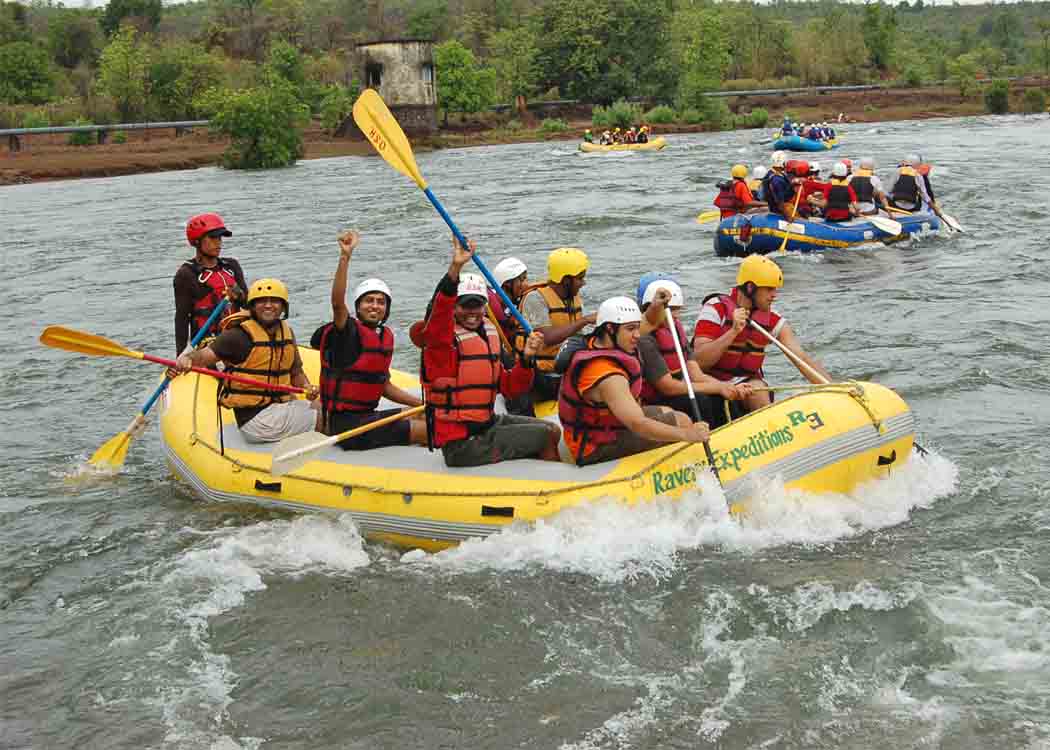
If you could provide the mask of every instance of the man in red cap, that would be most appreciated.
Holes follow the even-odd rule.
[[[220,257],[223,237],[233,236],[221,217],[213,212],[190,217],[186,226],[186,236],[189,243],[196,251],[195,257],[186,261],[179,267],[174,277],[176,354],[181,354],[192,336],[205,324],[215,307],[225,296],[231,303],[224,315],[229,315],[237,311],[238,305],[243,304],[247,284],[240,265],[234,258]],[[212,332],[217,333],[219,329],[217,324]]]

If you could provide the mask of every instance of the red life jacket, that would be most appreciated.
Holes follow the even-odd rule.
[[[671,374],[676,377],[680,377],[681,368],[670,330],[666,326],[662,326],[651,333],[655,340]],[[653,385],[643,379],[641,398],[643,404],[654,404],[661,400],[662,396]],[[680,342],[686,342],[686,332],[681,322],[675,317],[675,323]]]
[[[850,219],[851,215],[849,209],[851,201],[849,184],[845,181],[832,180],[827,195],[827,203],[824,209],[824,218],[829,221],[841,221]]]
[[[715,206],[721,209],[722,213],[722,218],[738,213],[743,209],[743,205],[737,196],[734,189],[735,185],[733,180],[718,183],[719,192],[713,202]]]
[[[460,422],[485,423],[492,419],[495,399],[498,392],[502,366],[500,359],[501,342],[495,329],[488,321],[483,321],[481,332],[470,331],[456,324],[455,329],[454,345],[457,352],[458,369],[455,377],[440,377],[423,383],[426,401],[436,419]]]
[[[332,367],[330,363],[328,344],[334,326],[330,323],[323,327],[320,339],[320,395],[323,409],[326,414],[333,412],[375,412],[387,382],[394,349],[394,338],[390,329],[384,326],[373,328],[365,325],[351,316],[348,322],[356,326],[361,352],[354,362],[345,368]]]
[[[762,368],[768,339],[761,332],[749,325],[741,331],[708,374],[726,382],[742,376],[757,378],[763,378]],[[704,306],[712,299],[717,299],[726,309],[723,320],[721,335],[732,329],[733,313],[738,306],[732,295],[715,294],[707,296],[703,301]],[[771,333],[782,318],[775,313],[757,310],[752,310],[750,318]]]
[[[231,268],[225,263],[223,258],[218,258],[218,265],[214,268],[205,268],[194,259],[186,260],[185,264],[190,266],[197,280],[208,289],[207,293],[195,301],[191,319],[191,337],[197,333],[205,324],[217,305],[225,298],[225,293],[228,288],[236,286],[236,278]],[[236,306],[229,306],[222,317],[224,318],[236,312]]]
[[[637,357],[617,349],[588,349],[577,351],[561,381],[558,406],[560,422],[564,430],[570,431],[575,439],[580,440],[577,461],[587,455],[586,447],[588,443],[598,446],[613,442],[626,428],[605,404],[593,404],[585,400],[579,390],[579,379],[583,366],[590,361],[601,358],[612,359],[626,370],[632,396],[639,398],[642,388],[640,364]]]

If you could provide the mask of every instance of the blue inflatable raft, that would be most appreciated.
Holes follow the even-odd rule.
[[[838,139],[824,141],[807,138],[796,135],[790,136],[780,136],[773,143],[774,150],[783,150],[809,152],[819,152],[829,150],[838,146]]]
[[[786,234],[788,238],[786,251],[815,252],[846,248],[875,243],[887,244],[906,239],[913,233],[939,230],[941,221],[933,213],[895,214],[893,218],[902,225],[902,233],[893,237],[862,217],[846,222],[827,223],[820,219],[798,219],[790,223],[778,215],[767,213],[734,215],[721,221],[715,234],[714,247],[717,255],[742,257],[752,254],[764,254],[777,251]]]

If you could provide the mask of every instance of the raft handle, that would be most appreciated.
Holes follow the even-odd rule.
[[[877,466],[886,466],[892,464],[897,461],[897,457],[895,448],[888,457],[879,455],[877,462]]]
[[[494,516],[514,518],[515,509],[513,506],[507,507],[502,507],[482,505],[481,510],[481,516]]]
[[[264,482],[256,478],[254,485],[255,489],[270,492],[280,492],[282,487],[282,482]]]

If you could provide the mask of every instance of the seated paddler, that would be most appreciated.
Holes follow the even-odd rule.
[[[771,308],[784,281],[781,269],[770,259],[761,255],[750,255],[742,261],[737,274],[736,287],[727,294],[713,294],[704,299],[702,310],[694,331],[693,346],[696,359],[704,371],[725,382],[750,385],[754,390],[743,402],[749,412],[770,404],[772,400],[768,391],[757,390],[766,386],[763,370],[765,351],[770,342],[768,337],[748,322],[754,321],[800,359],[829,381],[833,380],[820,362],[805,352],[789,323]],[[798,369],[812,384],[821,382],[803,367]]]
[[[392,295],[388,286],[380,279],[370,278],[358,283],[353,292],[353,316],[346,303],[349,267],[354,250],[359,245],[360,237],[356,232],[348,231],[339,236],[340,255],[331,290],[332,321],[321,326],[314,332],[310,344],[320,352],[320,399],[322,415],[322,433],[335,435],[397,413],[399,409],[377,409],[381,398],[411,407],[423,404],[420,398],[394,385],[390,379],[390,369],[395,347],[394,333],[386,324],[391,312]],[[426,421],[402,419],[340,442],[339,446],[346,450],[363,450],[397,445],[426,444]]]
[[[453,467],[479,466],[512,459],[535,458],[557,461],[560,430],[556,424],[536,418],[495,413],[497,394],[511,399],[529,391],[533,379],[533,360],[543,345],[543,335],[535,331],[526,338],[521,353],[509,369],[503,365],[501,341],[495,326],[486,319],[487,286],[481,275],[460,272],[475,251],[474,243],[466,250],[453,239],[453,257],[447,272],[439,283],[426,320],[413,326],[413,341],[423,348],[422,375],[431,448],[441,448],[446,465]]]
[[[709,436],[708,425],[703,422],[694,424],[689,416],[665,406],[641,406],[642,374],[637,352],[642,316],[637,304],[629,297],[615,297],[602,302],[597,314],[596,326],[583,347],[576,350],[561,381],[558,407],[566,444],[577,465],[588,465],[620,458],[674,442],[704,442]]]
[[[225,380],[219,391],[219,405],[232,409],[240,431],[249,443],[274,442],[319,428],[319,413],[311,402],[318,397],[318,389],[311,384],[303,369],[294,334],[288,323],[289,297],[286,286],[278,279],[268,278],[252,282],[247,293],[247,311],[241,311],[223,321],[223,332],[206,347],[178,356],[175,371],[180,374],[188,372],[193,366],[211,368],[220,361],[224,363],[226,372],[281,386],[305,388],[307,400],[297,399],[292,394]]]
[[[692,416],[688,389],[683,376],[674,337],[668,324],[666,311],[670,310],[702,419],[714,429],[744,413],[742,406],[734,405],[727,416],[726,402],[737,402],[752,395],[750,385],[724,382],[704,373],[693,357],[690,339],[679,317],[684,303],[684,295],[680,286],[672,279],[659,279],[647,283],[641,297],[643,317],[638,348],[643,378],[641,401],[642,405],[663,405]]]

